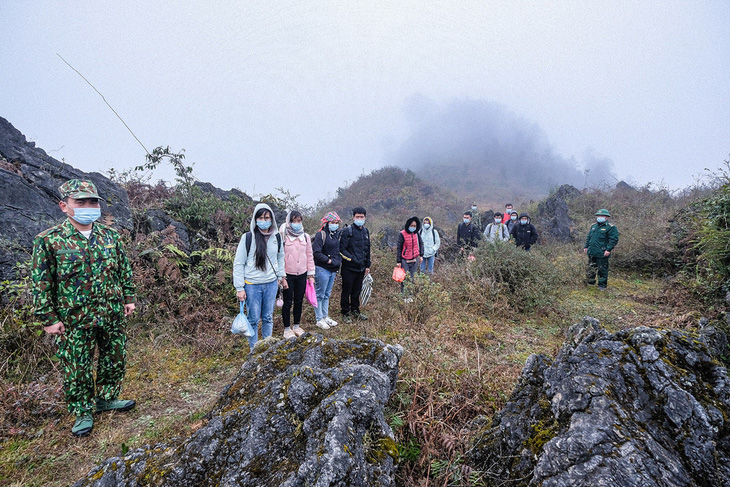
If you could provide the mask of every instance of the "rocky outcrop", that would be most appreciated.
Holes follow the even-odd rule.
[[[614,487],[653,486],[730,486],[730,428],[726,420],[730,415],[730,387],[726,370],[710,354],[698,336],[682,331],[642,327],[611,334],[599,327],[596,319],[587,318],[570,328],[568,339],[553,362],[541,355],[533,355],[528,359],[519,382],[510,400],[486,430],[477,434],[470,455],[474,465],[499,485],[544,486],[593,485]]]
[[[149,208],[137,214],[136,217],[137,222],[136,226],[139,231],[146,234],[158,232],[164,235],[174,235],[173,239],[178,248],[186,253],[195,249],[194,241],[190,237],[187,227],[181,222],[174,219],[163,210],[155,208]]]
[[[220,485],[255,486],[343,486],[394,485],[394,460],[397,454],[391,430],[383,417],[383,409],[396,384],[398,365],[403,349],[374,340],[362,338],[350,341],[330,340],[318,335],[307,334],[297,339],[277,341],[273,338],[259,343],[232,383],[222,394],[212,413],[208,424],[189,437],[174,444],[162,444],[133,451],[122,458],[111,458],[91,472],[75,486],[215,486]]]
[[[102,203],[102,213],[118,227],[132,229],[132,219],[126,191],[99,173],[85,173],[47,155],[42,149],[38,148],[6,120],[0,117],[0,212],[0,280],[15,278],[15,265],[28,259],[34,236],[61,221],[64,216],[58,206],[59,197],[58,187],[69,179],[90,179],[95,183],[101,195],[109,204]]]
[[[580,194],[580,191],[571,185],[562,185],[542,202],[538,206],[538,214],[535,222],[540,232],[541,238],[545,239],[546,236],[550,239],[561,242],[571,242],[573,239],[572,231],[573,233],[574,224],[568,213],[568,209],[567,200]]]

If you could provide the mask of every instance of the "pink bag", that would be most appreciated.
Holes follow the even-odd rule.
[[[305,292],[306,298],[309,303],[314,307],[318,307],[316,292],[314,284],[309,278],[306,282]]]

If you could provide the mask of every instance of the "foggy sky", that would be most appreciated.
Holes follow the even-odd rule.
[[[237,187],[251,194],[267,193],[282,185],[311,203],[333,195],[336,188],[379,166],[400,150],[419,123],[408,102],[417,96],[441,106],[463,98],[499,104],[520,118],[538,124],[550,149],[565,160],[611,160],[617,176],[638,183],[662,181],[671,188],[689,185],[706,167],[717,168],[730,152],[730,1],[498,2],[482,1],[376,2],[271,2],[146,1],[96,2],[2,0],[0,4],[0,114],[51,155],[86,171],[130,168],[143,162],[145,153],[98,95],[56,56],[58,52],[96,86],[150,150],[159,145],[184,148],[198,178],[224,188]],[[171,169],[157,170],[155,177],[172,179]]]

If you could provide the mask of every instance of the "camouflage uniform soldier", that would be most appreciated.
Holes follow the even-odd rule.
[[[118,399],[125,370],[126,354],[126,339],[124,318],[134,311],[135,292],[132,280],[132,270],[116,231],[95,221],[101,216],[98,191],[91,181],[71,180],[59,187],[61,195],[60,208],[68,217],[64,222],[37,235],[34,241],[32,274],[35,315],[42,323],[46,332],[58,337],[58,356],[63,367],[65,397],[70,412],[77,417],[71,432],[76,436],[87,436],[93,428],[92,413],[109,410],[131,410],[135,405],[135,401]],[[94,348],[98,346],[99,354],[95,385],[93,373]]]
[[[608,222],[611,213],[606,209],[600,209],[595,214],[597,222],[591,226],[585,244],[583,251],[587,254],[589,259],[587,271],[586,281],[588,285],[593,285],[596,281],[596,273],[598,277],[598,289],[606,291],[609,269],[609,257],[613,249],[617,244],[619,240],[619,232],[617,228]]]

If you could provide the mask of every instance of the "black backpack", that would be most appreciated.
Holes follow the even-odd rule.
[[[246,240],[246,244],[245,242],[247,254],[251,253],[250,252],[251,245],[252,241],[252,234],[251,232],[247,232],[245,236]],[[278,246],[278,250],[280,253],[281,249],[281,236],[277,231],[276,236]]]

